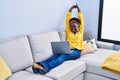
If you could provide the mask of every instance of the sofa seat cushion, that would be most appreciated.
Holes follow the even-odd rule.
[[[55,68],[45,75],[53,78],[56,80],[70,80],[77,76],[81,73],[85,71],[86,69],[86,67],[85,62],[81,61],[71,60],[70,61],[66,61],[61,65]]]
[[[69,61],[65,61],[64,63],[53,69],[49,72],[46,74],[45,75],[45,76],[52,78],[56,80],[70,80],[76,77],[82,73],[86,70],[86,65],[84,61],[70,60]],[[26,70],[32,72],[33,72],[31,67]]]
[[[84,73],[82,73],[72,79],[70,80],[84,80],[84,75],[85,77]]]
[[[19,36],[21,37],[16,37],[8,39],[4,41],[0,41],[0,55],[4,60],[8,66],[10,68],[11,72],[15,72],[26,68],[32,65],[33,61],[33,59],[29,44],[28,39],[26,36]]]
[[[46,59],[52,55],[51,42],[54,41],[60,41],[60,39],[57,31],[50,31],[52,32],[48,32],[37,34],[29,35],[29,39],[31,46],[33,54],[33,56],[35,60],[35,62],[42,61]]]
[[[12,73],[12,77],[11,75],[7,80],[54,80],[52,79],[51,79],[42,75],[36,74],[26,71],[20,71],[18,72],[17,72],[13,74]]]
[[[93,74],[86,72],[85,72],[84,76],[85,74],[85,79],[83,80],[116,80],[114,79],[113,79],[99,75]]]
[[[110,78],[119,79],[120,79],[120,75],[113,73],[107,70],[102,69],[101,66],[102,64],[108,56],[110,56],[112,53],[117,52],[115,50],[101,49],[100,48],[92,54],[87,54],[82,56],[79,60],[82,60],[86,62],[87,66],[87,72],[88,72],[100,75],[105,76]]]

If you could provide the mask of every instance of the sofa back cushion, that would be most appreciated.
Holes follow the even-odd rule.
[[[59,35],[61,41],[66,41],[66,32],[64,31],[60,31],[59,32],[58,31]]]
[[[0,41],[0,55],[4,60],[12,72],[15,72],[26,68],[32,65],[33,61],[32,55],[29,44],[28,40],[26,36],[22,36],[24,37],[11,38],[10,40],[4,41]]]
[[[54,41],[60,41],[60,39],[57,31],[52,31],[50,32],[43,33],[37,34],[29,35],[29,38],[32,50],[35,62],[42,61],[46,59],[52,55],[51,42]]]

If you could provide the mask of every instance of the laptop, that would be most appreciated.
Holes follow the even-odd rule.
[[[51,42],[51,44],[52,50],[54,54],[62,54],[63,53],[70,54],[72,50],[70,49],[70,45],[68,41],[61,41],[57,42]]]

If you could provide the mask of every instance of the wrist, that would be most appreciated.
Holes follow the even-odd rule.
[[[69,10],[69,12],[72,12],[72,8],[73,10],[72,6]]]

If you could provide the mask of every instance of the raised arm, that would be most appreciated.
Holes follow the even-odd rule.
[[[66,31],[69,31],[70,29],[69,25],[69,21],[71,18],[72,14],[72,10],[77,7],[75,6],[77,5],[73,5],[73,7],[72,5],[68,11],[66,18]]]
[[[78,12],[82,12],[81,11],[77,3],[76,2],[76,7],[78,11]]]
[[[71,6],[67,14],[66,19],[66,31],[68,31],[69,33],[70,29],[69,21],[71,18],[72,14],[72,10],[76,8],[78,12],[78,17],[80,21],[81,22],[79,26],[80,30],[80,31],[83,35],[84,29],[84,22],[82,14],[80,9],[78,5],[78,4]]]
[[[75,5],[74,5],[70,7],[69,12],[72,12],[72,8],[73,9],[78,7]]]
[[[76,7],[78,11],[78,18],[79,18],[81,22],[80,27],[80,31],[83,35],[84,31],[84,21],[82,13],[77,3],[76,6]]]

